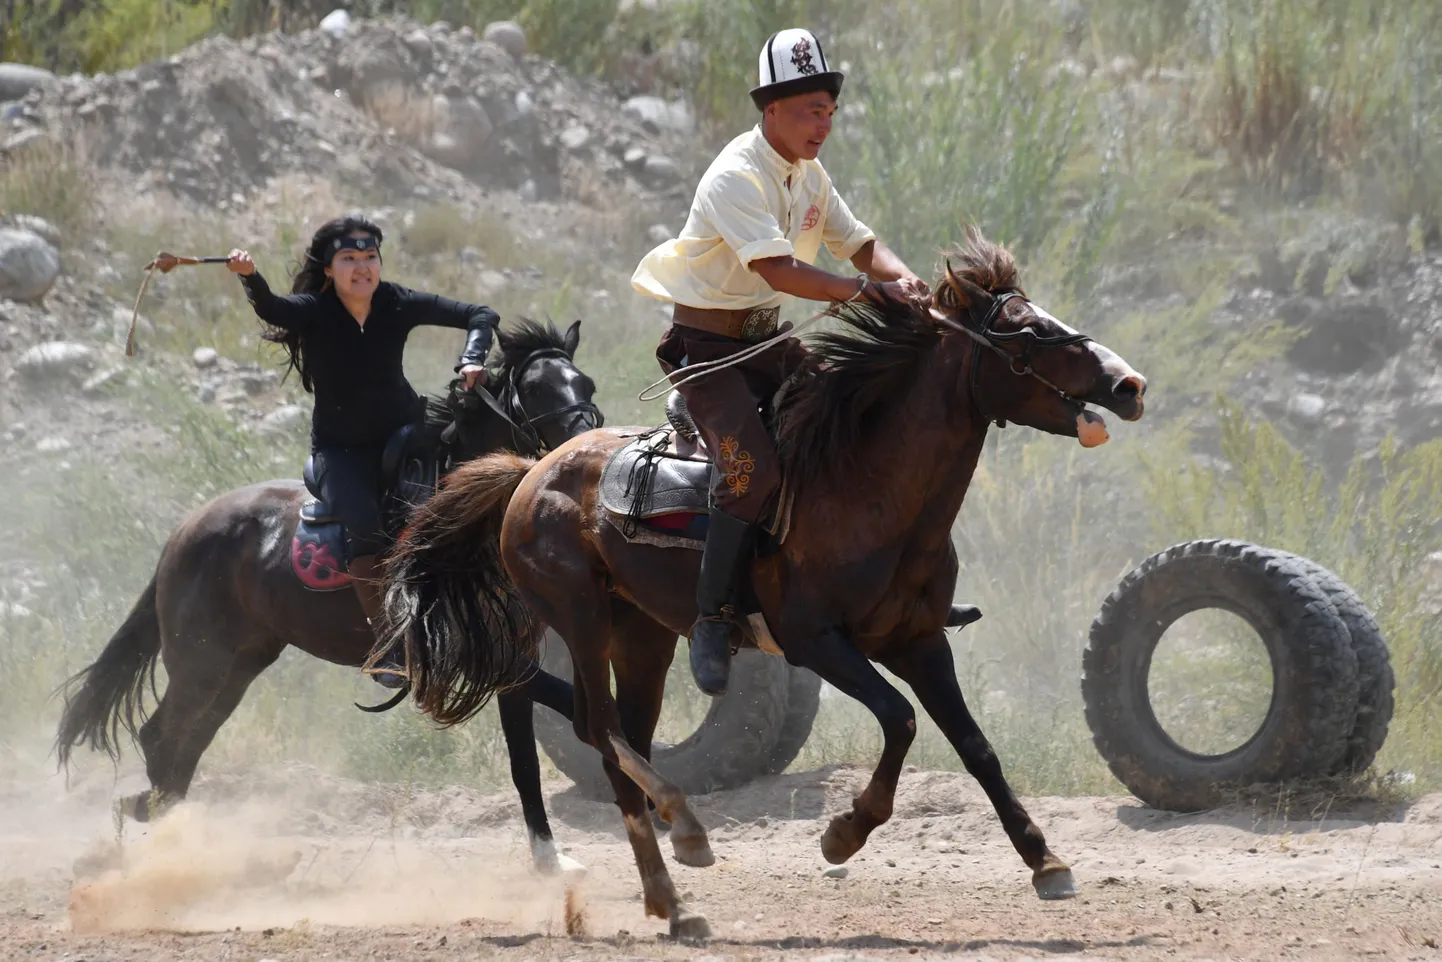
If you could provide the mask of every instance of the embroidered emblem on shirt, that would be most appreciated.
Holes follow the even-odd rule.
[[[793,46],[791,60],[800,75],[812,75],[817,73],[818,69],[814,62],[811,50],[812,45],[808,38],[803,37]]]
[[[805,215],[802,226],[803,231],[810,230],[815,227],[820,217],[820,212],[817,206],[813,204],[810,206]]]

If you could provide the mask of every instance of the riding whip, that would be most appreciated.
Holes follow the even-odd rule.
[[[227,263],[229,258],[225,256],[207,256],[201,257],[178,255],[162,251],[156,254],[154,259],[142,268],[147,272],[140,287],[134,307],[126,342],[125,353],[127,357],[134,356],[135,333],[140,305],[149,282],[156,270],[166,273],[178,266],[185,265]]]

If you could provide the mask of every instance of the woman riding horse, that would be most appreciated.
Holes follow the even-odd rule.
[[[486,378],[483,365],[499,315],[488,307],[463,303],[380,280],[382,229],[363,217],[353,215],[330,220],[316,231],[288,297],[274,294],[246,250],[232,250],[227,268],[238,275],[257,316],[269,325],[263,338],[284,346],[305,390],[315,395],[311,435],[313,464],[321,498],[341,521],[346,533],[348,569],[367,620],[376,625],[383,609],[377,557],[385,546],[381,508],[383,490],[382,453],[396,431],[423,418],[424,402],[403,375],[403,352],[408,333],[420,324],[468,330],[468,337],[456,368],[468,390]],[[377,681],[393,688],[404,684],[402,665],[390,660],[371,672]]]

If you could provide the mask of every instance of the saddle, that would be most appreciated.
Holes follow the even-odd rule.
[[[448,458],[447,445],[438,437],[425,431],[421,423],[410,423],[397,430],[387,443],[382,453],[381,476],[383,480],[382,519],[387,534],[394,538],[411,509],[427,500],[435,491]],[[291,548],[291,561],[294,574],[309,590],[327,592],[349,587],[351,579],[346,572],[345,527],[323,499],[313,455],[306,459],[302,479],[311,496],[302,504]]]

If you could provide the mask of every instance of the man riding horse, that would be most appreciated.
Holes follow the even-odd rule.
[[[860,297],[902,299],[927,295],[929,289],[845,204],[816,155],[831,131],[844,74],[830,70],[821,45],[809,30],[792,28],[772,35],[759,54],[759,85],[750,92],[762,122],[727,144],[702,177],[680,236],[651,250],[636,269],[631,283],[641,293],[673,303],[673,322],[655,351],[663,371],[677,380],[688,365],[724,359],[776,334],[782,294],[818,301],[845,302]],[[741,639],[733,607],[757,526],[774,511],[781,484],[774,445],[757,407],[771,398],[807,353],[798,338],[788,338],[763,352],[677,387],[717,467],[697,595],[699,614],[690,634],[690,664],[698,688],[711,695],[724,693],[732,654]],[[860,273],[855,278],[836,275],[813,266],[822,244],[839,260],[848,260]]]

